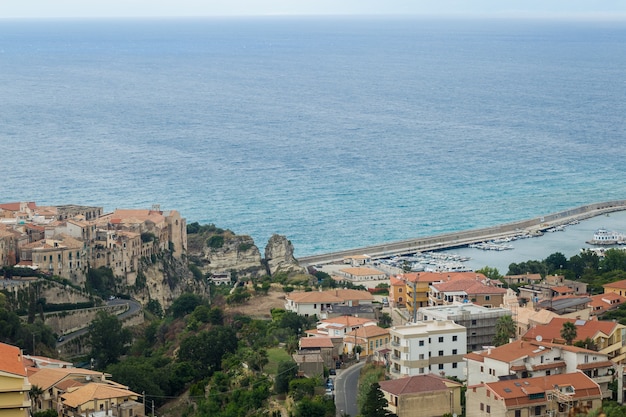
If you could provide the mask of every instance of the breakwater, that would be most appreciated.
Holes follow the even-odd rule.
[[[568,224],[575,220],[579,221],[605,214],[618,211],[626,210],[626,200],[611,201],[586,205],[563,211],[516,222],[508,223],[490,227],[423,237],[363,247],[347,250],[297,258],[301,266],[339,262],[347,257],[366,254],[373,259],[377,259],[409,254],[419,252],[440,250],[466,246],[473,243],[477,243],[523,233],[535,235],[551,228]]]

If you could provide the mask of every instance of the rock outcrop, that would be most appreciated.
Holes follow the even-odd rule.
[[[304,268],[299,266],[298,262],[293,255],[294,251],[292,244],[285,236],[274,234],[269,240],[265,248],[265,259],[269,275],[273,275],[280,272],[293,273],[304,273],[307,271]]]
[[[202,239],[202,245],[189,245],[189,258],[199,267],[203,274],[216,274],[234,271],[238,277],[251,277],[260,276],[265,274],[265,269],[261,261],[260,251],[250,236],[242,235],[235,235],[231,233],[226,233],[219,235],[224,239],[212,248],[207,243],[212,237]]]

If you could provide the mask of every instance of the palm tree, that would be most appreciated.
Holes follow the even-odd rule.
[[[509,343],[511,338],[515,338],[516,334],[516,325],[509,314],[501,317],[496,321],[495,327],[495,331],[494,346],[500,346]]]
[[[571,345],[573,340],[575,339],[577,335],[577,331],[576,327],[573,323],[568,321],[563,323],[563,326],[560,332],[561,337],[565,340],[567,345]]]
[[[31,406],[31,410],[34,412],[39,409],[39,403],[38,403],[40,398],[43,394],[44,392],[42,388],[37,385],[32,385],[30,391],[29,390],[29,395],[31,398],[32,403]]]

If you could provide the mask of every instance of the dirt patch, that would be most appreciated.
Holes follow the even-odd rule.
[[[238,313],[249,316],[256,319],[271,319],[271,309],[278,308],[285,309],[285,294],[282,288],[276,288],[272,286],[267,295],[258,295],[254,294],[254,290],[250,290],[253,295],[245,304],[234,306],[226,306],[226,310],[230,313]]]

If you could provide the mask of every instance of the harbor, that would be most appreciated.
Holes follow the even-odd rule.
[[[581,249],[597,229],[615,220],[623,219],[626,224],[626,216],[623,212],[626,208],[626,199],[587,205],[531,219],[485,228],[413,239],[299,258],[300,265],[305,266],[340,262],[347,257],[366,254],[373,260],[390,259],[395,257],[414,256],[421,253],[434,252],[453,253],[471,260],[463,263],[466,268],[475,269],[489,265],[505,272],[511,262],[519,262],[531,259],[542,259],[554,252],[559,251],[568,256],[572,256]],[[528,238],[517,237],[514,243],[515,250],[482,250],[468,247],[473,245],[500,239],[504,242],[508,239],[512,241],[514,236],[528,236]],[[571,231],[579,231],[586,235],[580,242],[576,239],[562,239]],[[541,250],[541,256],[537,258],[537,250]],[[617,224],[611,228],[623,229]]]

